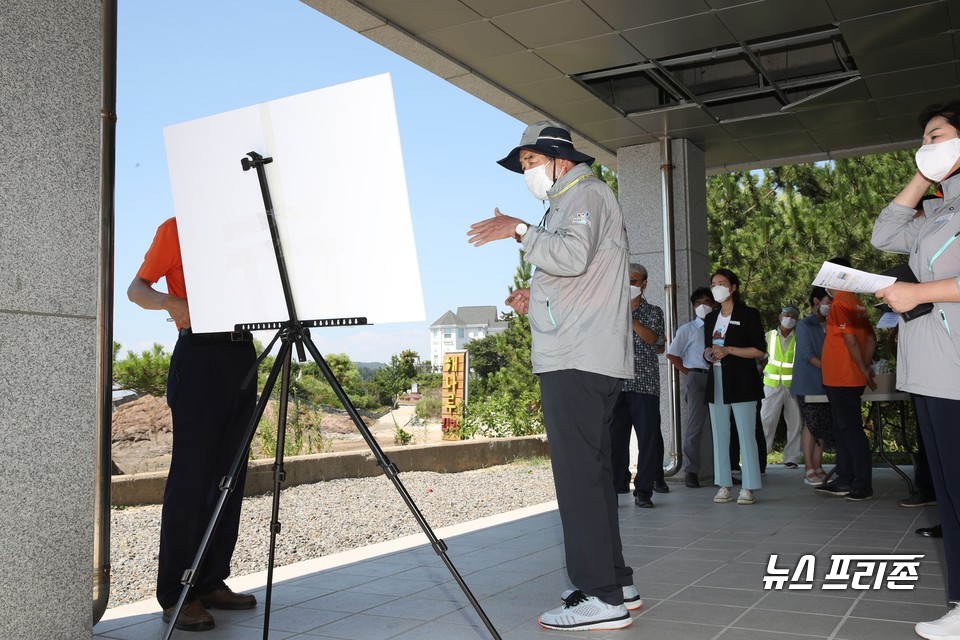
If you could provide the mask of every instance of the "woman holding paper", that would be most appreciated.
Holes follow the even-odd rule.
[[[730,413],[734,413],[741,449],[742,487],[737,504],[753,504],[756,500],[753,492],[761,487],[758,449],[755,437],[757,403],[764,398],[763,386],[756,360],[765,355],[766,343],[759,312],[742,301],[738,276],[726,269],[719,269],[711,278],[711,293],[720,306],[704,318],[705,359],[714,365],[708,377],[706,394],[713,433],[715,482],[719,487],[714,502],[728,502],[734,499],[731,494],[732,479],[729,451],[731,434]]]
[[[960,465],[955,464],[960,449],[960,270],[960,200],[960,101],[926,108],[919,118],[923,131],[922,146],[916,155],[918,171],[898,195],[881,213],[874,227],[872,242],[876,248],[909,255],[909,263],[918,283],[898,282],[875,293],[895,311],[903,313],[922,303],[933,303],[933,311],[909,321],[900,320],[897,366],[897,387],[914,395],[922,438],[927,449],[938,501],[947,569],[947,596],[951,609],[939,620],[918,623],[914,629],[920,637],[960,640]],[[939,181],[938,198],[924,199],[931,185]],[[915,212],[922,199],[922,213]]]

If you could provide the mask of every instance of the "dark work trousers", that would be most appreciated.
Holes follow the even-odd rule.
[[[689,369],[683,381],[683,386],[685,405],[685,416],[683,440],[683,459],[685,472],[699,474],[701,466],[701,457],[700,452],[703,427],[707,425],[708,413],[706,400],[707,370],[697,369]]]
[[[637,473],[634,481],[636,490],[652,492],[654,480],[662,478],[663,443],[660,427],[659,397],[654,395],[622,391],[617,399],[610,428],[614,486],[619,491],[629,487],[630,476],[629,465],[629,455],[631,426],[637,435],[638,447]]]
[[[919,423],[918,421],[917,449],[914,479],[916,494],[928,500],[935,500],[936,496],[927,453],[922,432],[919,428]],[[911,393],[911,398],[913,402],[915,413],[918,413],[916,403],[916,396]]]
[[[540,374],[541,397],[564,540],[565,556],[569,578],[576,589],[614,605],[623,604],[622,587],[633,585],[632,568],[625,566],[619,528],[618,503],[613,481],[611,458],[610,429],[614,406],[622,385],[622,380],[599,374],[574,370],[562,370]]]
[[[195,335],[184,329],[172,354],[166,399],[172,411],[173,431],[173,452],[163,500],[157,587],[157,598],[161,607],[168,608],[176,604],[182,589],[181,581],[184,571],[192,566],[203,536],[220,495],[219,486],[221,480],[229,471],[238,451],[256,403],[255,375],[249,389],[241,390],[242,381],[254,365],[256,356],[252,341],[233,342]],[[219,524],[211,540],[204,563],[197,572],[194,594],[201,594],[220,588],[230,571],[230,562],[237,539],[246,468],[245,463],[239,474],[235,488],[225,503]]]
[[[837,452],[837,483],[842,486],[850,486],[853,491],[865,491],[872,492],[872,471],[871,448],[867,435],[864,433],[861,410],[861,398],[865,387],[839,387],[823,385],[830,405],[832,425]]]
[[[957,453],[960,449],[960,401],[919,395],[914,395],[920,429],[929,462],[937,499],[937,508],[942,528],[945,560],[947,567],[947,599],[952,602],[960,602],[960,467],[957,463]]]

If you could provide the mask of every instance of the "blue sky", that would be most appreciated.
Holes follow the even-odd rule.
[[[114,340],[137,352],[158,341],[171,349],[177,334],[162,312],[141,310],[126,299],[125,290],[139,267],[158,224],[174,214],[161,129],[168,125],[382,73],[392,77],[426,310],[425,322],[315,330],[312,336],[323,354],[345,352],[356,361],[383,361],[406,348],[416,349],[424,359],[429,357],[429,324],[448,310],[465,305],[496,305],[501,310],[517,264],[519,244],[507,240],[473,249],[465,240],[468,224],[492,215],[494,207],[535,224],[543,215],[543,206],[528,193],[521,177],[495,164],[518,142],[523,124],[296,0],[191,0],[170,0],[161,4],[121,0],[119,15],[116,223],[116,291]],[[392,272],[389,256],[369,255],[360,236],[344,239],[356,248],[356,259],[382,262],[382,287],[415,287],[402,273]],[[376,181],[376,149],[369,149],[370,165],[355,167]],[[317,149],[317,167],[338,161]],[[349,265],[330,265],[343,270],[339,277],[349,277]]]

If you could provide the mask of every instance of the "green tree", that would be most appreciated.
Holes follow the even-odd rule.
[[[856,268],[877,272],[903,261],[903,257],[876,251],[870,243],[873,223],[878,213],[899,191],[915,172],[911,152],[903,151],[820,163],[777,167],[756,172],[741,172],[710,177],[707,184],[708,239],[712,268],[728,267],[740,277],[746,302],[759,309],[767,326],[774,326],[782,303],[793,303],[805,308],[813,280],[823,261],[839,255],[847,256]]]
[[[491,334],[484,337],[471,340],[466,346],[469,356],[469,362],[471,370],[475,375],[475,379],[470,387],[472,396],[479,397],[486,395],[487,383],[491,375],[503,368],[508,362],[508,358],[501,350],[497,334]]]
[[[165,352],[164,347],[158,343],[154,343],[151,349],[136,354],[132,351],[127,351],[126,357],[122,360],[116,360],[120,347],[119,343],[114,342],[113,351],[113,379],[121,388],[133,391],[141,395],[146,394],[159,397],[166,395],[167,381],[171,355]]]
[[[595,176],[607,183],[607,185],[611,188],[615,195],[618,195],[618,174],[610,169],[596,162],[594,162],[591,168]]]
[[[393,354],[389,364],[378,370],[374,376],[373,383],[377,390],[381,402],[392,406],[396,403],[398,394],[408,388],[415,374],[415,370],[411,373],[408,362],[403,361],[398,355]]]
[[[539,379],[532,373],[531,354],[531,337],[529,321],[526,315],[510,314],[507,330],[494,335],[496,349],[502,357],[503,364],[495,370],[488,371],[479,391],[474,387],[470,401],[465,408],[463,433],[469,434],[476,432],[492,436],[525,435],[543,432],[543,422],[540,400]],[[531,265],[525,261],[523,251],[520,251],[519,262],[512,284],[508,289],[510,293],[518,289],[529,288],[532,275]]]

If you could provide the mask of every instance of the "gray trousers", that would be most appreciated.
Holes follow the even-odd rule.
[[[541,397],[563,534],[568,576],[576,589],[614,605],[623,604],[622,587],[633,584],[633,570],[625,565],[619,528],[618,501],[613,481],[611,458],[610,424],[622,381],[608,376],[575,370],[562,370],[540,374]]]
[[[708,408],[706,402],[706,393],[708,374],[697,370],[690,370],[684,379],[685,419],[684,423],[683,444],[684,472],[699,474],[701,466],[700,457],[702,433],[708,419]]]

